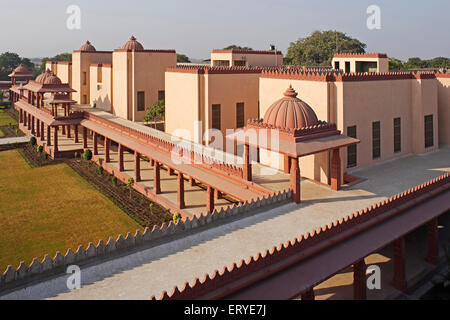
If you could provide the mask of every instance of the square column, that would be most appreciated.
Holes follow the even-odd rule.
[[[71,138],[71,126],[69,125],[67,125],[67,137],[70,138]]]
[[[367,268],[364,259],[364,258],[353,264],[353,276],[354,282],[353,284],[354,300],[366,300],[367,296],[366,271]]]
[[[110,162],[110,139],[109,139],[105,137],[104,142],[105,158],[105,162]]]
[[[79,143],[78,129],[78,125],[76,123],[74,126],[74,136],[75,140],[74,141],[75,143]]]
[[[155,194],[157,194],[161,193],[160,180],[160,164],[159,162],[155,160],[154,167],[154,190]]]
[[[393,242],[393,256],[394,272],[394,276],[392,281],[392,285],[398,290],[402,291],[406,289],[407,285],[405,268],[406,270],[405,257],[405,241],[403,236]]]
[[[135,163],[134,170],[134,178],[135,182],[141,181],[140,168],[140,155],[139,153],[135,151],[134,154],[134,165]]]
[[[120,172],[124,171],[124,167],[123,154],[123,146],[120,144],[119,143],[118,150],[118,155],[119,161],[118,159],[119,165],[119,170]]]
[[[24,110],[23,113],[23,120],[22,118],[23,122],[23,124],[26,128],[27,124],[27,114]]]
[[[39,119],[36,119],[36,137],[40,137],[40,123]]]
[[[41,139],[41,141],[44,141],[45,137],[44,132],[44,122],[41,122],[41,128],[40,126],[41,131],[40,135]]]
[[[62,134],[65,135],[66,134],[66,130],[65,125],[60,126],[62,127]]]
[[[299,159],[295,157],[291,157],[290,185],[290,186],[292,190],[292,197],[294,202],[296,203],[300,203],[301,201],[300,190],[301,192],[300,184],[301,182],[299,165],[298,160]]]
[[[341,189],[341,165],[340,154],[339,149],[333,149],[332,152],[331,174],[331,188],[336,191]]]
[[[33,116],[31,116],[31,134],[33,134],[34,136],[35,132],[35,117]]]
[[[23,111],[21,108],[19,111],[19,122],[22,123],[23,123]]]
[[[249,146],[250,145],[246,143],[244,146],[244,152],[243,156],[244,160],[243,171],[243,178],[248,181],[252,181],[252,166],[250,162]]]
[[[98,155],[98,144],[97,146],[98,140],[98,134],[95,132],[93,132],[93,151],[94,155]]]
[[[178,172],[177,182],[178,186],[177,190],[177,194],[178,208],[181,209],[185,208],[184,191],[184,181],[183,174],[180,172]]]
[[[54,152],[55,154],[58,150],[58,126],[55,126],[54,129]]]
[[[87,137],[87,128],[85,127],[84,126],[82,130],[83,142],[83,147],[85,150],[88,146]]]
[[[438,265],[439,261],[439,249],[438,226],[438,220],[439,219],[435,218],[431,220],[431,221],[427,223],[427,237],[428,249],[427,256],[425,260],[429,263],[434,265]]]
[[[207,186],[207,190],[206,205],[206,209],[207,213],[212,213],[214,210],[214,188],[210,187],[212,186]]]
[[[51,127],[47,125],[47,137],[46,135],[47,141],[47,146],[51,146]]]
[[[312,287],[310,288],[301,294],[301,300],[315,300],[315,296],[313,288]]]

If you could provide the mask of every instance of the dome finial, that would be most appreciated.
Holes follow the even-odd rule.
[[[284,96],[288,97],[295,98],[298,94],[293,88],[291,84],[290,84],[288,89],[284,92]]]

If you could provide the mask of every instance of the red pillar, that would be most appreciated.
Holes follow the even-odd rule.
[[[78,125],[76,123],[74,126],[74,131],[75,141],[74,139],[75,143],[79,143],[78,129]]]
[[[139,153],[135,151],[134,154],[134,164],[135,162],[134,171],[134,178],[135,182],[141,181],[140,168],[140,155]]]
[[[341,167],[340,154],[339,149],[333,149],[332,152],[331,174],[331,188],[334,190],[340,190],[341,186]]]
[[[301,300],[315,300],[315,296],[313,288],[312,287],[310,288],[301,294]]]
[[[427,236],[428,250],[426,260],[429,263],[434,265],[438,265],[439,261],[439,249],[438,226],[438,220],[439,219],[435,218],[428,222],[427,225]]]
[[[183,174],[180,172],[178,172],[177,182],[178,184],[177,193],[178,207],[179,209],[183,209],[185,208],[184,191],[184,181]]]
[[[354,300],[366,300],[367,296],[366,273],[366,267],[367,269],[364,259],[364,258],[353,264],[353,276],[354,282],[353,284]]]
[[[98,134],[95,132],[93,132],[93,151],[94,155],[97,155],[98,153]]]
[[[85,127],[83,127],[83,134],[82,132],[83,138],[83,148],[87,148],[88,147],[87,136],[87,128]]]
[[[249,144],[245,143],[247,144],[244,144],[244,152],[243,156],[244,160],[243,171],[243,177],[245,180],[250,181],[252,180],[252,166],[250,162]]]
[[[23,123],[23,111],[21,108],[19,111],[19,122],[22,123]]]
[[[55,154],[58,150],[58,126],[55,126],[54,129],[54,152]]]
[[[159,162],[155,160],[154,169],[154,190],[155,194],[157,194],[161,193],[160,180],[160,164]]]
[[[51,127],[47,125],[47,146],[51,146]]]
[[[110,141],[109,139],[105,137],[104,141],[105,157],[105,162],[110,162]]]
[[[69,125],[67,125],[67,137],[70,138],[71,138],[71,126]]]
[[[292,191],[292,197],[295,203],[299,203],[301,202],[301,198],[300,191],[301,191],[300,184],[300,171],[298,162],[298,158],[294,157],[291,157],[291,165],[290,180],[290,184]]]
[[[41,141],[44,141],[45,137],[44,132],[44,122],[41,122],[41,131],[40,138],[41,136]]]
[[[123,153],[123,147],[120,143],[118,148],[119,164],[119,171],[124,171]]]
[[[212,213],[214,210],[214,190],[211,186],[207,186],[207,193],[206,206],[206,210],[208,213]]]
[[[35,134],[35,118],[33,115],[31,118],[31,133],[34,134]]]
[[[40,128],[40,123],[39,119],[36,119],[36,137],[40,137],[40,131],[41,133]]]
[[[65,125],[62,125],[62,134],[65,135],[66,134],[66,130]]]
[[[403,236],[393,242],[393,256],[394,272],[394,276],[392,281],[392,285],[397,289],[401,291],[405,290],[407,285],[406,279],[405,264],[405,241]]]

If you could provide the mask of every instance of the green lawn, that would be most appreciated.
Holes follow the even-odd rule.
[[[13,125],[17,125],[17,121],[13,118],[7,113],[3,110],[0,109],[0,126],[6,126],[10,124]]]
[[[116,238],[120,233],[125,236],[127,232],[133,232],[142,228],[111,201],[92,187],[91,185],[65,164],[60,164],[41,167],[31,168],[16,150],[0,151],[0,272],[4,272],[5,268],[10,264],[17,267],[21,260],[29,264],[35,256],[40,260],[47,252],[52,258],[57,250],[64,254],[69,247],[75,251],[81,243],[85,248],[90,241],[96,244],[101,239],[107,241],[110,235]]]

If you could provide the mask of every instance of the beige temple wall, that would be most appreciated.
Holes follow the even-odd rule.
[[[209,135],[204,133],[212,127],[212,104],[221,104],[221,130],[224,137],[226,134],[226,129],[232,129],[236,128],[236,103],[244,102],[244,121],[258,118],[259,73],[215,74],[202,74],[178,72],[166,72],[166,132],[171,133],[180,128],[185,129],[189,132],[193,141],[199,136],[209,139]],[[194,121],[201,121],[202,125],[201,132],[195,132],[194,125]],[[227,142],[222,142],[224,149]]]
[[[88,105],[90,101],[90,65],[93,64],[100,64],[98,63],[111,64],[112,62],[112,52],[100,51],[92,52],[88,52],[74,51],[72,55],[72,88],[77,91],[72,94],[72,98],[76,101],[81,104],[83,103],[82,97],[86,94],[86,101]],[[86,84],[82,84],[82,78],[83,72],[86,72]]]
[[[102,109],[109,112],[113,110],[111,109],[112,103],[112,65],[105,65],[100,64],[96,65],[90,65],[90,105],[96,105],[96,108]],[[100,83],[98,77],[98,76],[99,72],[101,75]]]
[[[439,129],[438,133],[439,137],[439,146],[446,146],[450,145],[450,77],[438,76],[437,80],[438,94],[438,123]]]
[[[279,54],[275,55],[275,51],[273,54],[263,53],[250,53],[252,54],[244,53],[219,53],[211,52],[211,65],[215,66],[218,64],[213,61],[220,60],[226,60],[230,62],[229,66],[235,66],[235,61],[245,60],[247,62],[247,66],[267,67],[272,66],[283,66],[283,55]]]
[[[62,83],[68,83],[70,87],[71,85],[72,87],[72,66],[71,62],[65,61],[46,61],[46,63],[45,68],[52,71],[57,77],[61,79]]]
[[[176,66],[176,53],[147,51],[131,52],[116,50],[113,54],[113,108],[116,115],[132,121],[141,121],[146,113],[145,108],[154,104],[158,98],[158,91],[165,90],[165,83],[164,76],[166,67]],[[143,111],[137,111],[137,91],[144,91],[145,103],[145,107]]]

